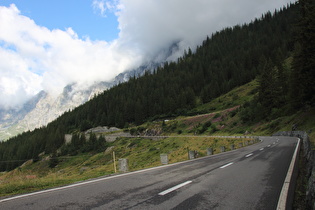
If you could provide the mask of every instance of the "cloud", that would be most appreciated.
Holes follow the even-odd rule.
[[[132,45],[145,55],[149,61],[153,57],[164,57],[159,55],[159,52],[174,42],[179,42],[179,52],[175,55],[181,55],[184,49],[189,47],[194,48],[208,35],[223,28],[252,21],[255,17],[261,17],[261,15],[269,10],[274,11],[275,8],[279,8],[289,2],[288,0],[260,0],[256,1],[248,0],[241,0],[237,1],[233,0],[193,0],[135,0],[121,0],[120,2],[124,7],[118,12],[118,16],[121,42],[127,45]],[[173,59],[177,56],[173,56],[169,59]]]
[[[226,27],[249,22],[269,10],[273,10],[287,4],[290,0],[259,0],[255,1],[249,0],[223,0],[219,1],[211,0],[115,0],[108,1],[102,0],[92,0],[92,8],[104,16],[109,12],[113,12],[117,16],[119,24],[119,37],[112,42],[100,41],[92,41],[87,38],[81,39],[72,28],[50,30],[37,24],[31,19],[21,14],[17,7],[13,4],[8,7],[0,6],[0,107],[15,107],[23,103],[29,98],[42,89],[56,94],[60,93],[67,84],[76,82],[81,89],[98,81],[108,81],[112,79],[118,74],[152,60],[163,61],[166,56],[168,60],[175,60],[189,47],[193,49],[205,39],[207,35]],[[172,55],[166,55],[169,46],[174,43],[178,44],[178,49],[174,51]]]
[[[106,1],[104,0],[93,0],[92,5],[93,8],[95,12],[99,13],[102,17],[106,17],[106,13],[109,12],[113,12],[118,10],[119,6],[119,1],[117,0]]]
[[[11,107],[17,108],[23,104],[20,102],[24,102],[37,93],[41,88],[41,83],[42,79],[38,75],[28,71],[28,63],[13,51],[6,51],[0,48],[0,58],[6,58],[7,61],[5,62],[0,61],[0,74],[1,72],[0,81],[0,88],[1,108],[13,108]]]
[[[27,17],[22,15],[16,6],[13,4],[8,7],[0,7],[0,93],[0,107],[15,107],[23,103],[32,96],[43,89],[52,93],[58,94],[62,91],[63,87],[70,83],[79,83],[78,87],[84,88],[98,81],[108,81],[114,78],[118,74],[136,65],[137,55],[133,55],[131,51],[120,49],[117,43],[117,40],[110,43],[103,41],[92,41],[88,39],[80,39],[76,33],[70,28],[63,30],[58,29],[52,30],[37,25],[34,21]]]

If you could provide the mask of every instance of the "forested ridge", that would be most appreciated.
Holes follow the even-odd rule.
[[[286,58],[292,56],[296,40],[292,40],[293,28],[298,16],[298,4],[292,4],[273,13],[269,12],[248,24],[225,29],[208,36],[200,46],[193,53],[189,48],[177,62],[166,63],[152,71],[147,71],[143,76],[130,78],[128,82],[120,84],[104,92],[90,101],[78,107],[72,111],[67,112],[46,126],[31,132],[26,132],[0,144],[0,171],[13,169],[28,159],[38,159],[38,155],[43,152],[47,154],[53,153],[64,144],[64,134],[80,129],[82,131],[95,126],[114,126],[122,128],[134,124],[140,124],[144,121],[173,116],[192,114],[191,110],[196,106],[206,103],[238,86],[245,84],[264,72],[267,62],[272,66],[281,62]]]
[[[297,20],[293,26],[294,28],[292,37],[294,48],[290,57],[285,62],[281,59],[274,59],[262,57],[259,65],[260,73],[258,77],[259,83],[259,88],[257,97],[249,103],[244,104],[242,112],[242,121],[249,123],[253,123],[264,119],[269,120],[285,115],[289,115],[300,109],[307,110],[315,106],[315,0],[299,0],[299,10]],[[281,58],[281,51],[275,56]]]

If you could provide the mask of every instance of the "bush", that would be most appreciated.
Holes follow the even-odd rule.
[[[220,113],[216,113],[214,117],[215,118],[217,118],[221,116],[221,114]]]
[[[53,168],[58,165],[59,162],[56,154],[55,151],[52,155],[52,156],[49,161],[49,167],[52,168]]]
[[[154,147],[152,147],[148,150],[151,151],[155,151],[157,149]]]
[[[214,133],[219,130],[217,129],[216,125],[212,124],[211,127],[211,132],[209,133]]]
[[[234,117],[237,113],[238,110],[236,109],[234,110],[229,113],[230,117]]]
[[[131,128],[129,131],[131,135],[136,135],[137,133],[137,129],[135,128]]]

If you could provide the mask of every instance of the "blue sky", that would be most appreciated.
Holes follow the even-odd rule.
[[[184,50],[190,48],[194,50],[209,35],[226,27],[250,22],[256,18],[260,18],[262,14],[282,7],[293,1],[288,0],[167,0],[0,0],[0,108],[17,108],[43,89],[53,96],[57,96],[67,84],[77,83],[77,88],[83,89],[97,82],[111,80],[120,73],[134,69],[142,65],[153,61],[157,62],[174,61],[183,54]],[[177,42],[178,48],[169,55],[169,46]]]
[[[0,6],[8,6],[11,4],[15,4],[22,14],[34,20],[38,25],[46,27],[50,29],[63,29],[71,27],[81,38],[88,36],[92,40],[100,40],[111,41],[117,38],[119,34],[117,17],[114,12],[108,11],[104,14],[101,14],[101,11],[93,7],[93,0],[12,0],[0,0]]]

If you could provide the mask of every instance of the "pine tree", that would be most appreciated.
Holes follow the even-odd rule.
[[[298,108],[306,104],[315,105],[315,40],[315,5],[314,0],[299,0],[300,12],[300,19],[297,28],[296,44],[295,53],[292,66],[293,66],[291,78],[291,98],[292,104],[294,108]]]
[[[262,112],[263,116],[268,116],[271,112],[272,108],[275,107],[277,94],[277,90],[276,86],[277,86],[275,78],[275,71],[274,66],[271,60],[270,59],[266,60],[263,56],[260,63],[261,74],[258,80],[259,84],[258,95],[258,102],[262,105],[262,109],[259,111]]]

